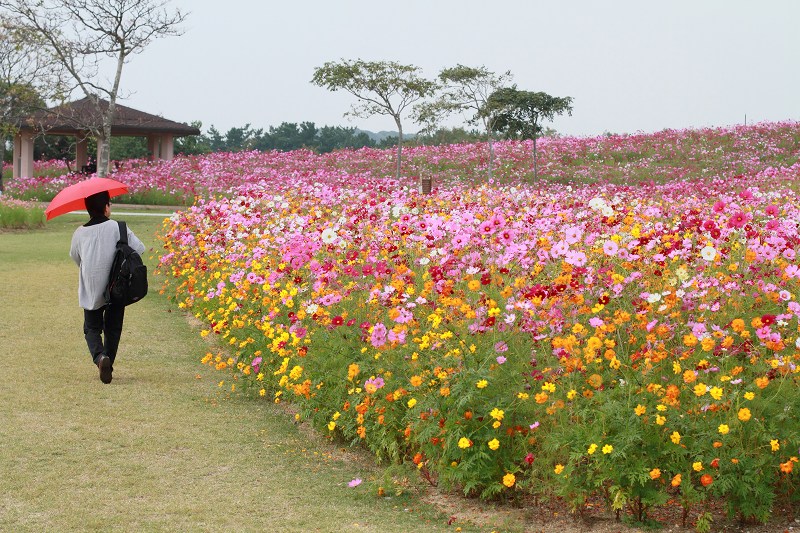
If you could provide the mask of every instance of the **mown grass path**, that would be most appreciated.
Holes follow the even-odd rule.
[[[366,481],[378,471],[369,463],[344,455],[340,450],[302,432],[285,413],[268,402],[228,395],[215,385],[220,376],[198,364],[207,347],[179,312],[152,287],[150,296],[126,310],[125,328],[112,384],[102,385],[88,355],[82,333],[82,313],[77,304],[77,269],[67,256],[72,230],[86,218],[69,214],[51,221],[44,230],[0,233],[0,505],[0,531],[453,531],[446,517],[417,501],[412,490],[391,498],[376,498],[374,484]],[[161,220],[151,217],[129,218],[131,227],[149,247],[155,245],[153,235]],[[366,480],[361,487],[349,488],[346,483],[357,476]]]

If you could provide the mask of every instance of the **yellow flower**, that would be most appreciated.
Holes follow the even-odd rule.
[[[412,398],[408,400],[407,404],[409,408],[412,408],[416,405],[417,401],[415,398]]]
[[[577,392],[575,389],[571,389],[567,394],[567,398],[568,400],[572,400],[577,396]]]
[[[300,366],[296,366],[291,369],[289,376],[291,380],[297,380],[301,377],[303,370],[304,369]]]
[[[707,391],[707,387],[706,385],[702,383],[698,383],[698,384],[694,386],[694,394],[699,397],[703,396]]]
[[[500,442],[496,439],[492,439],[492,440],[488,442],[488,445],[491,450],[497,450],[500,446]]]
[[[612,453],[613,449],[613,446],[609,444],[607,444],[603,446],[602,451],[603,454],[608,454]]]
[[[561,464],[557,464],[554,469],[555,474],[559,474],[564,471],[564,466]]]
[[[468,448],[472,446],[472,442],[467,438],[463,437],[459,439],[458,444],[459,448],[464,449]]]
[[[488,384],[488,381],[484,379],[485,380],[480,380],[476,383],[476,387],[480,389],[481,389],[485,388]]]
[[[421,377],[417,375],[415,375],[410,378],[410,384],[415,387],[417,387],[421,385],[423,381]]]
[[[473,279],[468,282],[468,288],[473,291],[477,291],[480,287],[481,285],[479,280],[477,280]]]
[[[587,454],[592,455],[596,450],[598,446],[594,443],[593,443],[588,447],[587,452]]]
[[[496,408],[495,408],[490,412],[490,416],[496,420],[500,421],[503,420],[504,416],[504,411],[500,409]]]
[[[771,449],[774,452],[779,450],[780,448],[779,441],[776,439],[774,439],[770,441]]]
[[[719,400],[722,398],[723,393],[723,389],[719,387],[712,387],[710,391],[710,394],[714,400]]]
[[[743,422],[750,420],[751,416],[752,416],[750,410],[747,408],[740,408],[737,415],[739,420]]]
[[[679,444],[681,439],[681,435],[676,431],[674,431],[670,436],[671,441],[675,444]]]
[[[646,407],[640,404],[638,404],[635,409],[634,411],[637,416],[642,416],[646,411]]]
[[[332,421],[328,424],[327,428],[328,426],[329,431],[333,431],[334,430],[336,426],[336,422]]]
[[[752,392],[746,392],[744,395],[745,399],[749,400],[753,400],[755,396],[756,395]]]
[[[661,475],[661,470],[657,468],[653,468],[649,473],[650,477],[654,480],[659,478]]]
[[[505,486],[510,488],[514,486],[516,479],[513,473],[507,473],[503,478],[502,482]]]
[[[666,421],[666,417],[659,415],[657,415],[656,418],[656,423],[659,425],[664,425],[664,424]]]
[[[720,434],[724,435],[729,433],[729,426],[725,424],[722,424],[718,426],[718,430]]]
[[[703,467],[701,462],[699,461],[693,463],[692,467],[694,471],[699,472],[703,470]]]

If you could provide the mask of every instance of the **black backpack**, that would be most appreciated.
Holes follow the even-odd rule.
[[[147,269],[138,253],[128,245],[126,223],[118,220],[120,238],[116,245],[116,250],[107,287],[104,293],[106,304],[127,306],[140,300],[146,295],[148,290]]]

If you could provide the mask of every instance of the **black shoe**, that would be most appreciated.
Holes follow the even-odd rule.
[[[97,359],[97,364],[99,371],[100,379],[104,384],[108,384],[112,381],[112,377],[111,362],[108,356],[102,355]]]

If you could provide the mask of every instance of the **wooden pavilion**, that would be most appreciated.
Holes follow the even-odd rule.
[[[87,141],[91,134],[89,127],[101,129],[102,119],[100,112],[107,109],[108,101],[100,99],[98,107],[88,97],[36,113],[22,121],[13,144],[13,177],[33,177],[34,138],[39,135],[55,135],[74,136],[76,140],[75,168],[79,170],[88,164]],[[151,160],[171,160],[174,155],[174,139],[177,137],[201,134],[198,128],[116,104],[115,118],[111,128],[111,136],[127,136],[146,137]]]

